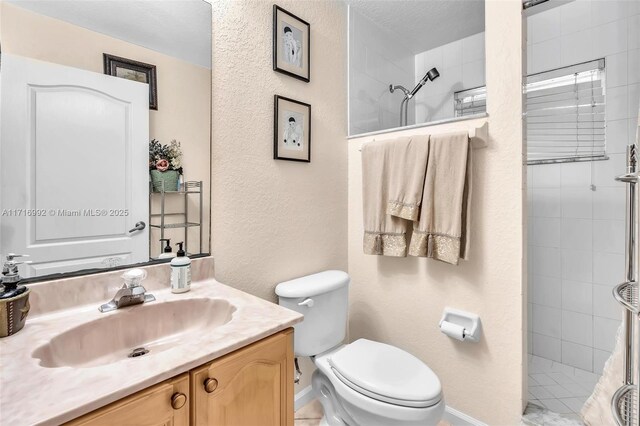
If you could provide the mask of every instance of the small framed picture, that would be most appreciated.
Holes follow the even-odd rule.
[[[274,100],[274,159],[288,160],[293,161],[310,162],[311,124],[311,105],[281,96],[275,95]]]
[[[149,64],[104,53],[103,56],[104,74],[135,81],[149,84],[149,108],[153,110],[158,110],[156,71],[156,66]]]
[[[277,71],[306,82],[310,82],[310,24],[276,5],[273,6],[273,69]]]

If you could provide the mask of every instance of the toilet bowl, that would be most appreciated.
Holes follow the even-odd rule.
[[[294,349],[296,356],[310,356],[317,368],[312,377],[312,390],[324,409],[323,425],[378,426],[403,426],[436,425],[442,417],[445,407],[441,384],[436,374],[424,363],[414,356],[394,346],[361,338],[347,345],[342,344],[345,334],[347,317],[349,276],[343,271],[326,271],[279,284],[275,289],[281,305],[305,314],[304,322],[295,326]]]

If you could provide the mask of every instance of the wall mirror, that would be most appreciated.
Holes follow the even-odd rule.
[[[206,255],[210,249],[211,65],[211,5],[203,0],[163,1],[7,1],[0,3],[0,124],[0,254],[17,253],[29,256],[19,270],[24,278],[39,279],[55,274],[86,273],[173,257],[181,241],[190,256]],[[163,252],[168,244],[172,252]]]
[[[484,87],[485,83],[484,0],[446,0],[397,2],[380,0],[348,0],[349,6],[349,136],[403,127],[486,114],[486,97],[484,91],[476,94],[473,89]]]

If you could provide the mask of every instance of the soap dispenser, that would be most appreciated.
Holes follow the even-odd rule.
[[[18,265],[31,262],[16,262],[14,259],[18,257],[25,257],[28,255],[20,255],[9,253],[6,257],[2,270],[0,293],[0,337],[5,337],[16,333],[24,327],[28,313],[30,309],[29,300],[29,296],[30,290],[20,283],[21,278],[18,272]]]
[[[161,245],[162,247],[162,241],[166,242],[166,244],[162,252],[158,257],[158,259],[166,259],[175,257],[175,255],[172,251],[172,248],[170,244],[170,239],[160,239]]]
[[[174,258],[170,261],[171,271],[171,289],[172,293],[182,293],[190,290],[191,280],[191,259],[188,258],[183,248],[183,242],[177,243],[179,248]]]

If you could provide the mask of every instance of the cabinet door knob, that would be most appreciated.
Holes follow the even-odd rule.
[[[172,407],[177,410],[178,409],[182,408],[185,404],[187,399],[186,395],[183,393],[177,392],[172,395],[171,402]]]
[[[218,381],[214,378],[207,378],[204,382],[204,387],[206,392],[208,393],[212,393],[216,389],[218,385]]]

